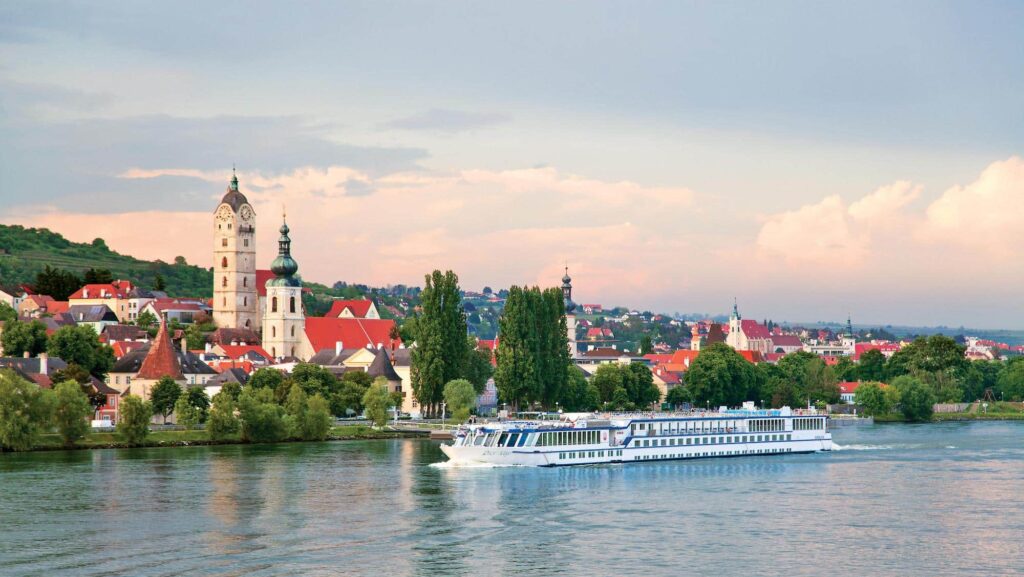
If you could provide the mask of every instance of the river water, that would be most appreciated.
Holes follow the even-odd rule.
[[[446,467],[435,442],[412,440],[64,452],[0,455],[0,575],[120,576],[493,575],[540,576],[815,575],[844,576],[1021,575],[1024,565],[1024,422],[847,427],[833,433],[841,449],[831,453],[551,469]]]

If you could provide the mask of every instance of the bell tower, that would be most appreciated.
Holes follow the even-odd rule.
[[[243,328],[258,331],[260,327],[260,316],[258,312],[258,296],[256,288],[255,237],[255,213],[244,195],[239,191],[238,180],[233,169],[233,175],[227,190],[214,214],[214,280],[213,295],[214,323],[221,328]]]
[[[275,358],[292,357],[307,359],[303,346],[305,331],[305,322],[301,299],[302,293],[301,281],[296,276],[298,265],[291,255],[290,250],[291,241],[289,235],[290,230],[285,220],[280,228],[279,253],[270,266],[275,278],[266,281],[267,294],[263,322],[263,348]]]
[[[571,278],[568,273],[568,267],[566,267],[564,275],[562,279],[562,290],[563,294],[570,359],[576,359],[578,355],[578,346],[576,338],[576,320],[575,313],[576,305],[572,300],[572,291]]]

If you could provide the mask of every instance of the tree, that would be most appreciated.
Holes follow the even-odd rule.
[[[187,388],[186,396],[188,403],[198,411],[199,422],[205,422],[208,411],[210,407],[210,400],[204,388],[199,386]]]
[[[840,356],[835,365],[830,368],[839,382],[848,382],[858,380],[858,366],[847,356]]]
[[[425,277],[425,285],[421,294],[422,313],[416,317],[415,332],[416,347],[412,349],[411,383],[414,394],[428,415],[437,414],[437,405],[442,399],[444,385],[449,381],[460,377],[463,373],[463,364],[466,358],[467,338],[467,328],[457,276],[450,270],[442,274],[438,269]]]
[[[754,398],[760,391],[763,378],[763,374],[731,347],[723,343],[712,343],[704,348],[691,365],[687,374],[687,384],[693,395],[695,403],[713,406],[736,406],[747,400],[760,400]],[[787,355],[779,363],[783,361],[793,355]]]
[[[860,384],[856,390],[855,396],[856,404],[862,407],[864,414],[873,416],[891,413],[893,408],[890,404],[891,399],[887,396],[879,383],[875,382],[865,382]]]
[[[831,367],[827,366],[823,360],[819,358],[805,365],[805,372],[803,380],[805,397],[815,402],[823,402],[827,404],[840,402],[840,392],[837,378]]]
[[[98,336],[90,326],[84,325],[77,326],[64,326],[59,329],[50,337],[47,349],[50,356],[60,358],[69,364],[74,363],[89,371],[93,375],[102,379],[114,364],[114,356],[111,347],[100,342]]]
[[[885,364],[886,360],[883,353],[876,349],[871,349],[861,354],[859,359],[858,374],[859,379],[863,381],[879,381],[885,378]]]
[[[327,400],[321,394],[314,394],[308,401],[303,430],[303,438],[309,440],[323,440],[327,438],[333,421]]]
[[[0,447],[9,450],[20,451],[32,449],[43,428],[51,421],[54,402],[49,392],[25,380],[12,370],[3,368],[0,372]]]
[[[381,428],[387,421],[387,410],[390,405],[390,396],[386,384],[380,383],[375,383],[366,390],[361,403],[365,406],[365,413],[368,420],[374,425]]]
[[[285,422],[289,437],[301,439],[307,410],[307,397],[301,386],[296,383],[292,383],[285,405]]]
[[[119,434],[126,444],[133,446],[141,444],[149,433],[149,424],[153,415],[152,405],[148,402],[144,402],[141,398],[135,395],[129,395],[120,399],[119,410],[119,417],[116,427]]]
[[[569,374],[562,369],[570,363],[564,304],[564,298],[560,289],[552,288],[542,291],[536,287],[531,288],[512,286],[499,323],[500,341],[496,352],[497,364],[494,376],[500,398],[516,407],[521,404],[540,403],[544,406],[552,407],[562,398]]]
[[[676,386],[668,390],[665,401],[670,404],[674,409],[693,401],[688,390],[683,386]]]
[[[84,273],[83,280],[84,284],[109,284],[113,283],[114,279],[112,272],[108,269],[103,268],[99,269],[95,268],[89,268]]]
[[[41,321],[33,320],[27,322],[17,321],[10,321],[5,324],[2,336],[3,352],[5,356],[14,357],[22,357],[26,352],[31,356],[35,356],[46,350],[47,343],[46,326]]]
[[[202,331],[200,326],[197,322],[185,328],[186,345],[189,350],[201,350],[205,348],[206,342],[206,337]]]
[[[0,322],[9,323],[18,320],[18,312],[13,308],[5,302],[0,302]]]
[[[478,395],[484,392],[488,380],[493,374],[493,367],[491,363],[492,353],[489,349],[477,349],[475,341],[467,346],[467,358],[464,365],[463,377],[474,385],[474,389]]]
[[[653,376],[648,366],[638,364],[620,365],[620,369],[623,373],[623,384],[629,396],[630,402],[640,409],[661,401],[661,392],[653,382]]]
[[[619,386],[613,393],[610,403],[613,408],[620,410],[630,410],[635,409],[629,399],[628,393],[625,388]]]
[[[187,429],[195,428],[200,421],[200,411],[190,403],[187,395],[180,395],[175,403],[173,411],[176,417],[177,424],[183,426]]]
[[[58,383],[54,389],[55,397],[54,424],[63,441],[66,446],[72,446],[76,441],[85,437],[89,430],[89,418],[93,412],[93,408],[87,396],[83,393],[79,384],[74,381],[63,381]]]
[[[1021,401],[1024,397],[1024,357],[1017,357],[1007,362],[998,375],[996,382],[996,389],[1002,396],[1004,400]]]
[[[45,265],[44,269],[37,273],[33,288],[39,294],[48,295],[58,301],[66,301],[70,295],[82,287],[83,283],[81,279],[72,273],[61,269],[52,268],[48,265]]]
[[[611,401],[615,391],[621,388],[625,390],[623,386],[623,376],[616,365],[606,363],[598,366],[591,379],[591,383],[598,391],[600,401],[605,403]]]
[[[650,336],[645,334],[640,340],[639,349],[639,353],[641,356],[653,353],[653,342]]]
[[[291,380],[300,386],[307,396],[311,396],[319,394],[325,397],[334,391],[338,389],[338,384],[337,379],[330,371],[323,367],[318,365],[307,363],[300,363],[296,365],[291,374]]]
[[[563,409],[570,412],[589,411],[595,410],[599,407],[601,400],[597,387],[587,381],[582,371],[576,366],[570,363],[567,367],[567,383],[560,404]]]
[[[217,394],[223,393],[231,397],[232,401],[237,402],[242,390],[241,384],[234,382],[228,382],[223,384],[219,393]]]
[[[235,415],[236,406],[234,397],[223,390],[214,396],[210,410],[207,417],[206,429],[213,440],[223,440],[231,437],[237,433],[240,427],[240,423]]]
[[[253,372],[248,381],[247,386],[255,389],[266,388],[273,391],[277,389],[286,378],[286,374],[277,369],[269,368],[260,368]]]
[[[455,379],[446,384],[444,390],[444,399],[447,406],[451,412],[453,418],[460,423],[468,419],[471,409],[475,407],[477,394],[472,383],[464,379]]]
[[[163,277],[160,273],[157,273],[154,278],[153,290],[157,291],[161,291],[161,292],[166,290],[166,283]]]
[[[150,394],[150,400],[154,413],[162,415],[164,424],[166,424],[166,417],[174,411],[175,405],[182,392],[181,386],[170,376],[165,376],[160,378],[154,386]]]
[[[147,310],[140,313],[137,317],[135,323],[139,327],[148,330],[148,329],[157,325],[157,320],[156,316]]]
[[[905,418],[910,421],[925,421],[930,420],[933,412],[933,406],[935,402],[935,396],[931,388],[919,379],[911,376],[901,376],[893,380],[892,384],[899,392],[901,410]]]
[[[255,389],[244,387],[239,397],[238,402],[239,419],[241,424],[241,435],[244,440],[257,443],[270,442],[275,442],[285,439],[288,433],[284,417],[284,409],[276,402],[273,391],[266,389]]]

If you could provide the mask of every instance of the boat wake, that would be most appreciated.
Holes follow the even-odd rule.
[[[892,450],[894,447],[887,445],[866,445],[860,444],[842,445],[832,442],[832,451],[844,451],[848,450],[853,451],[861,451],[884,450]]]
[[[439,469],[471,469],[475,468],[486,469],[493,468],[516,467],[523,465],[507,464],[484,463],[474,462],[463,462],[443,461],[445,462],[432,463],[428,466]]]

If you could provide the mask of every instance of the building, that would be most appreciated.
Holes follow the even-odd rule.
[[[102,333],[105,327],[119,324],[119,318],[107,305],[97,304],[91,305],[73,305],[68,308],[67,312],[78,326],[90,326],[94,331],[98,335]]]
[[[576,305],[572,300],[572,291],[571,278],[568,273],[568,267],[566,266],[564,275],[562,279],[562,289],[564,300],[565,316],[570,360],[578,358],[578,348],[576,336],[576,317],[575,313]]]
[[[726,338],[726,343],[737,350],[745,350],[756,351],[762,354],[773,352],[772,343],[772,336],[767,327],[754,320],[743,320],[739,314],[737,305],[734,301],[734,308],[729,320],[729,329]]]
[[[258,308],[258,296],[256,288],[255,213],[245,197],[239,190],[237,175],[233,176],[226,193],[214,214],[214,285],[213,294],[214,322],[218,327],[258,330],[261,320]]]
[[[340,318],[351,318],[380,319],[379,312],[373,300],[367,299],[346,300],[342,299],[337,299],[332,302],[331,309],[326,313],[325,317]]]
[[[90,305],[105,306],[115,313],[119,322],[126,322],[130,320],[130,295],[134,287],[129,281],[118,280],[108,284],[87,284],[69,296],[68,301],[70,307]]]
[[[180,349],[175,348],[167,331],[165,323],[161,323],[157,336],[152,342],[123,356],[114,365],[107,376],[107,385],[115,389],[122,394],[134,394],[148,401],[153,385],[162,378],[168,376],[184,386],[204,385],[218,373],[198,356],[186,350],[183,343]]]
[[[302,288],[300,280],[295,276],[298,270],[297,262],[290,255],[290,229],[285,221],[280,228],[279,253],[272,263],[271,270],[276,277],[266,282],[267,300],[261,323],[263,330],[263,347],[274,358],[290,357],[304,359],[310,357],[312,353],[304,346],[305,322],[301,299]]]
[[[142,312],[146,312],[163,321],[168,322],[176,321],[181,324],[192,324],[196,319],[207,315],[210,309],[205,303],[197,299],[158,298],[148,301],[142,308]]]
[[[803,344],[799,337],[795,335],[771,334],[771,353],[787,354],[798,351],[803,350]]]

